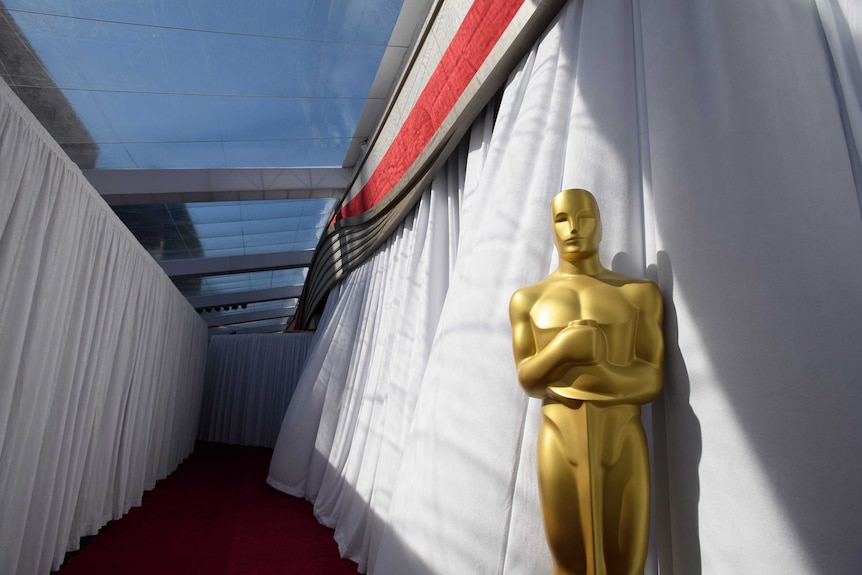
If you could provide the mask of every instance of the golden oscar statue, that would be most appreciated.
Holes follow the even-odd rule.
[[[517,290],[510,302],[514,352],[519,381],[530,396],[544,398],[538,444],[539,489],[547,539],[555,563],[554,575],[642,575],[647,552],[650,496],[648,450],[639,407],[657,396],[662,387],[662,300],[656,285],[648,281],[626,277],[602,267],[597,250],[603,233],[596,199],[586,190],[570,189],[557,194],[551,205],[555,242],[559,255],[559,268],[537,284]]]

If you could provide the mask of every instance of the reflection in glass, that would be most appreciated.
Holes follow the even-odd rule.
[[[335,200],[331,198],[310,199],[274,200],[119,206],[113,206],[114,211],[156,260],[184,259],[201,257],[237,256],[268,253],[287,252],[314,249],[330,219]]]

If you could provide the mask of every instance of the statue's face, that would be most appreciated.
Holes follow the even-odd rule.
[[[601,236],[601,225],[599,217],[598,207],[594,198],[588,191],[579,189],[570,189],[562,192],[553,199],[551,206],[556,246],[560,256],[569,261],[575,261],[587,258],[597,253]]]

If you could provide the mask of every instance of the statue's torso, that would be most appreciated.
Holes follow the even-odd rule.
[[[539,290],[530,311],[530,318],[538,351],[548,345],[560,331],[576,320],[594,320],[605,336],[607,345],[607,361],[617,365],[629,365],[635,358],[635,341],[638,319],[638,308],[632,304],[630,290],[639,288],[640,283],[606,282],[591,276],[569,276],[550,280],[534,286]],[[579,442],[590,437],[597,456],[603,465],[613,465],[620,456],[621,438],[632,433],[639,437],[643,435],[639,406],[632,404],[606,404],[600,401],[572,402],[566,400],[566,409],[551,395],[543,411],[545,416],[555,423],[565,443],[568,457],[573,464],[581,458],[577,455]],[[572,382],[560,381],[561,386]]]
[[[610,363],[627,366],[634,359],[635,337],[639,310],[631,303],[624,292],[630,286],[610,284],[590,276],[575,276],[556,280],[539,285],[543,288],[529,312],[537,347],[541,351],[563,329],[573,320],[594,320],[607,338],[607,358]]]

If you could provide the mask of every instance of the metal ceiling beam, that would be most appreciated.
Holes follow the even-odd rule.
[[[258,254],[242,256],[233,256],[168,260],[162,260],[158,261],[165,273],[172,277],[188,277],[281,269],[306,267],[310,265],[314,253],[313,249],[304,251],[286,252],[267,254]]]
[[[323,198],[340,198],[349,183],[353,172],[349,168],[323,168],[219,169],[103,170],[85,170],[84,174],[94,187],[110,205],[122,205],[216,201]]]
[[[215,327],[255,321],[288,317],[292,316],[295,312],[295,307],[288,307],[286,308],[252,311],[244,313],[239,313],[226,315],[202,316],[209,327]]]
[[[270,325],[262,326],[254,325],[248,326],[228,325],[209,328],[209,335],[216,335],[246,334],[265,333],[277,333],[283,331],[283,326],[279,325]],[[290,316],[287,321],[288,325],[291,320]]]
[[[192,306],[197,309],[226,306],[247,303],[259,302],[293,298],[297,298],[301,295],[302,286],[291,286],[222,294],[186,297]]]

